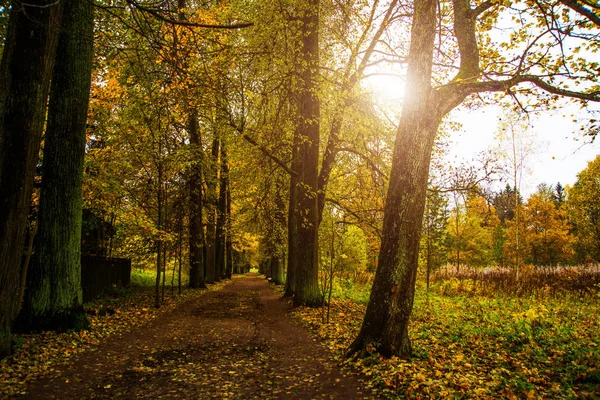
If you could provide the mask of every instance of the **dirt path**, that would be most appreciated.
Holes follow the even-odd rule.
[[[289,307],[264,281],[251,273],[245,277],[235,279],[220,291],[210,292],[177,308],[173,312],[121,336],[111,337],[91,350],[83,353],[66,365],[58,377],[41,379],[29,385],[26,398],[38,399],[59,398],[63,399],[162,398],[186,398],[194,399],[217,398],[261,399],[278,398],[309,399],[319,398],[352,399],[368,397],[355,378],[342,375],[324,347],[314,341],[305,330],[294,323],[287,313]]]

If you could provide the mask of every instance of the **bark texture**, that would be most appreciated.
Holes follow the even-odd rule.
[[[55,54],[63,3],[50,0],[32,0],[23,5],[20,1],[12,1],[0,72],[3,82],[0,92],[0,357],[9,354],[11,341],[10,332],[12,322],[16,315],[19,283],[19,272],[24,245],[28,210],[30,205],[34,174],[38,156],[41,135],[45,118],[46,102]]]
[[[81,260],[82,198],[83,167],[86,141],[86,127],[93,57],[94,8],[92,3],[87,1],[69,0],[65,2],[52,81],[45,138],[37,238],[33,262],[27,275],[27,285],[23,308],[18,319],[20,329],[28,331],[51,330],[79,330],[88,328],[88,321],[83,308],[81,282]]]
[[[296,307],[301,305],[316,307],[320,306],[323,300],[318,285],[318,182],[320,101],[318,96],[319,38],[319,0],[308,0],[300,5],[301,14],[300,35],[301,41],[299,63],[297,104],[298,120],[295,134],[298,138],[297,158],[298,162],[298,177],[295,189],[296,203],[292,209],[295,215],[293,221],[295,225],[294,257],[295,261],[294,282],[295,288],[293,302]]]
[[[411,345],[408,333],[408,324],[413,305],[415,281],[418,262],[418,251],[425,200],[431,152],[440,119],[437,110],[435,93],[431,86],[432,51],[436,24],[436,0],[424,0],[415,4],[407,78],[406,95],[394,148],[390,181],[384,213],[383,236],[379,257],[379,263],[364,321],[359,334],[350,349],[351,353],[360,352],[369,344],[373,344],[382,355],[391,356],[410,357]]]
[[[204,263],[204,251],[205,243],[203,223],[203,203],[202,196],[203,174],[203,154],[200,129],[199,130],[197,113],[195,110],[190,112],[188,124],[188,128],[190,139],[190,145],[193,162],[190,173],[189,182],[189,188],[190,192],[189,201],[189,216],[190,220],[189,225],[189,246],[190,280],[189,284],[191,288],[205,288]]]

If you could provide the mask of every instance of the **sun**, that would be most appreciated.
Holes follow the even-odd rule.
[[[405,81],[403,76],[393,73],[378,72],[374,73],[368,74],[363,81],[363,85],[372,91],[377,102],[387,105],[394,105],[401,104],[405,94]]]

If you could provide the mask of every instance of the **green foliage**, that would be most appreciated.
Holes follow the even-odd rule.
[[[574,228],[574,232],[577,237],[576,250],[577,248],[577,259],[581,262],[600,261],[600,203],[598,200],[600,197],[600,155],[594,160],[589,162],[587,168],[582,171],[578,174],[577,180],[573,187],[568,189],[568,196],[565,206],[567,210],[570,222]]]
[[[515,215],[515,196],[518,196],[518,203],[522,202],[521,194],[515,191],[508,183],[505,188],[500,190],[498,193],[495,193],[493,198],[492,203],[495,208],[498,217],[503,226],[507,220],[513,220]]]
[[[448,222],[448,217],[447,200],[437,188],[431,188],[427,195],[420,246],[420,254],[419,263],[426,271],[428,275],[442,267],[447,261],[446,233]]]

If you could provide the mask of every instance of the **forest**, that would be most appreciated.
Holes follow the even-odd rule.
[[[600,363],[597,309],[600,283],[600,155],[579,172],[575,183],[541,182],[526,196],[521,183],[532,149],[526,135],[537,119],[576,106],[574,139],[592,143],[599,132],[600,3],[593,0],[8,0],[0,2],[1,63],[0,108],[0,358],[0,394],[51,393],[25,387],[77,355],[83,364],[90,345],[121,349],[111,339],[136,327],[174,324],[172,339],[156,342],[170,351],[126,370],[147,383],[137,397],[165,395],[163,378],[171,373],[174,393],[184,397],[247,398],[310,398],[326,394],[338,398],[450,397],[467,398],[592,398],[600,394]],[[460,130],[462,112],[490,106],[503,109],[493,147],[470,162],[447,163],[452,134]],[[306,339],[298,359],[318,359],[312,337],[339,366],[326,373],[307,363],[305,385],[276,383],[281,376],[270,375],[269,340],[286,341],[286,330]],[[82,288],[82,257],[130,260],[132,288],[111,287],[107,297],[84,303]],[[211,320],[224,348],[210,357],[199,350],[206,342],[189,342],[185,351],[168,347],[198,328],[193,340],[212,340]],[[103,383],[86,396],[126,397],[133,384],[121,375]],[[257,331],[247,344],[231,332],[245,332],[245,312]],[[201,359],[221,372],[210,376],[179,363],[195,364]],[[254,389],[232,378],[262,375]],[[374,82],[394,93],[394,101],[387,100]],[[55,388],[64,395],[65,385],[79,380],[72,376]],[[219,325],[222,318],[237,321],[233,329]],[[113,376],[99,368],[93,380]],[[196,384],[207,392],[184,392]]]

